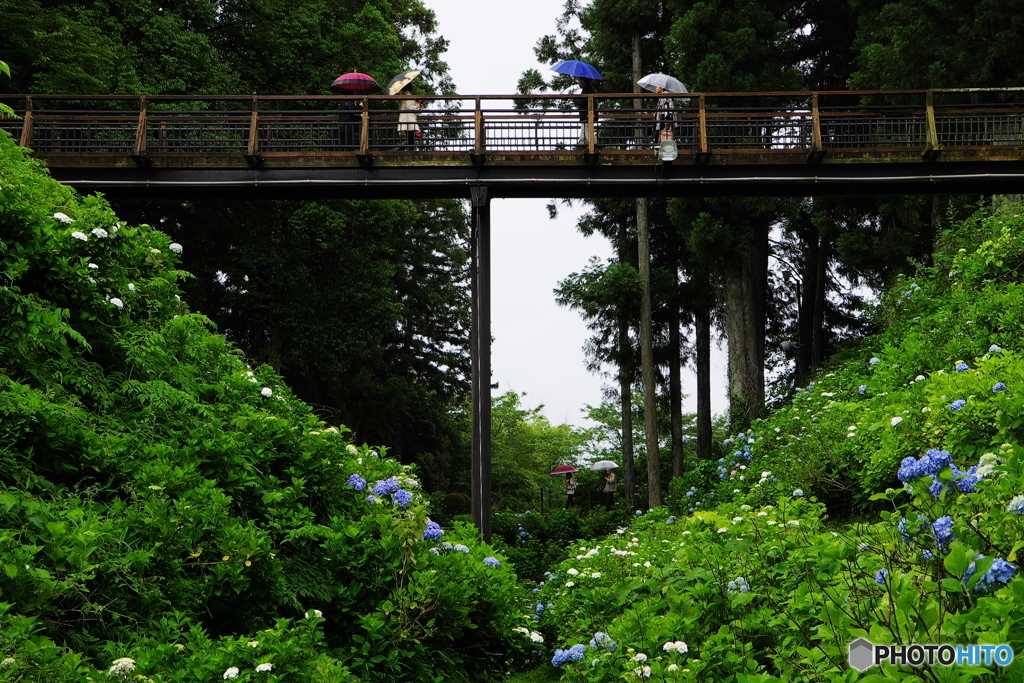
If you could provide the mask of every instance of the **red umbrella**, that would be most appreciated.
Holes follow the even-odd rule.
[[[330,86],[332,90],[341,94],[371,94],[381,91],[380,85],[369,75],[357,72],[351,72],[339,76]]]
[[[554,475],[559,474],[564,474],[578,471],[578,468],[570,465],[559,465],[554,468],[550,474]]]

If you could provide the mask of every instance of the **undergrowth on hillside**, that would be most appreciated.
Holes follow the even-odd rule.
[[[268,367],[249,368],[241,355],[180,299],[178,285],[187,275],[176,267],[183,247],[149,226],[126,225],[99,196],[82,198],[55,182],[5,134],[0,136],[0,680],[55,683],[110,679],[189,683],[226,679],[273,681],[477,680],[512,669],[533,650],[512,569],[464,525],[443,531],[431,521],[414,472],[369,446],[353,444],[346,429],[323,424]]]
[[[1024,358],[1020,344],[1024,330],[1024,223],[1022,207],[1011,205],[997,211],[983,210],[945,235],[935,265],[897,283],[873,312],[884,331],[841,355],[787,406],[724,442],[728,455],[701,468],[705,476],[673,493],[669,505],[600,541],[579,543],[538,588],[535,610],[538,626],[554,649],[550,661],[568,681],[892,681],[1023,680],[1024,664],[1017,658],[1009,668],[980,662],[949,667],[884,666],[861,673],[848,665],[848,645],[860,637],[874,644],[1005,644],[1024,654],[1024,583],[1018,576],[1018,555],[1024,546]]]

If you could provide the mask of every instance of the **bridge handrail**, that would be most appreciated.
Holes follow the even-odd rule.
[[[414,151],[418,154],[555,153],[632,153],[651,150],[658,140],[653,121],[666,110],[657,106],[659,100],[673,100],[671,128],[682,151],[706,156],[713,152],[754,151],[759,153],[804,152],[820,156],[827,150],[920,148],[924,154],[935,154],[941,147],[1024,146],[1023,103],[981,101],[991,97],[1023,99],[1024,88],[954,88],[925,90],[797,91],[655,94],[651,93],[436,95],[415,97],[442,106],[417,113],[423,142],[410,151],[395,102],[402,96],[278,95],[100,95],[58,94],[0,95],[0,102],[22,103],[22,120],[0,119],[0,127],[18,136],[22,145],[47,154],[129,154],[141,163],[156,154],[242,153],[255,164],[263,153],[355,153],[364,159],[374,152]],[[344,100],[357,102],[356,119],[346,122],[335,105]],[[138,107],[109,109],[104,104],[134,104]],[[67,102],[69,109],[52,107]]]

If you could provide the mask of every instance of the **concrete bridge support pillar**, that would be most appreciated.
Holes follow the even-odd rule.
[[[491,530],[491,394],[490,265],[490,210],[487,186],[473,186],[471,190],[472,220],[470,248],[471,254],[472,324],[471,328],[472,392],[472,512],[473,522],[485,542],[490,542]]]

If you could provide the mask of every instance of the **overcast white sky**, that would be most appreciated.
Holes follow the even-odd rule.
[[[555,424],[587,425],[581,410],[585,404],[598,405],[601,401],[601,386],[610,381],[587,372],[582,347],[589,335],[579,313],[556,306],[553,290],[561,279],[586,267],[591,256],[606,258],[612,254],[610,244],[601,236],[586,238],[575,227],[583,208],[560,208],[557,220],[549,220],[545,199],[498,199],[491,202],[492,252],[492,373],[500,394],[508,390],[527,393],[522,402],[529,408],[544,404],[544,414]],[[532,49],[539,38],[553,31],[563,3],[559,0],[424,0],[424,4],[435,12],[439,21],[439,34],[450,40],[446,59],[459,94],[514,94],[520,74],[529,67],[545,72],[548,67],[537,62]],[[724,359],[719,355],[713,362],[712,413],[725,412]],[[684,394],[695,394],[694,377],[684,372]],[[695,412],[695,400],[692,395],[684,404],[684,411]]]

